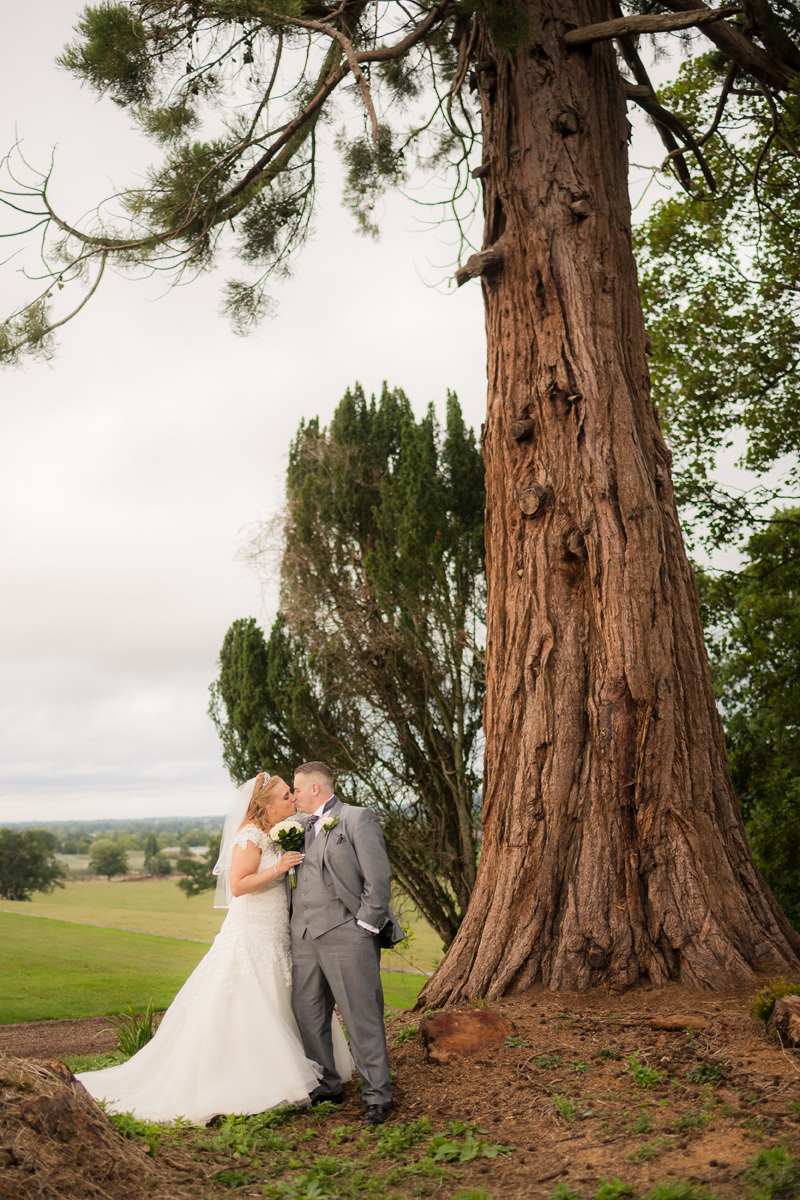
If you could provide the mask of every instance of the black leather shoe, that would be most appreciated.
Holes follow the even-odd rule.
[[[312,1107],[325,1103],[331,1103],[337,1105],[341,1105],[344,1100],[343,1091],[330,1094],[325,1094],[315,1090],[309,1096]]]
[[[367,1105],[364,1113],[363,1123],[368,1126],[376,1126],[384,1123],[387,1119],[389,1112],[388,1106],[384,1106],[375,1104],[377,1105]]]

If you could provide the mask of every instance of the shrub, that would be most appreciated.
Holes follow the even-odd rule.
[[[783,979],[772,982],[765,988],[756,993],[751,1002],[749,1011],[751,1015],[757,1019],[766,1021],[772,1012],[776,999],[788,995],[800,994],[800,983],[788,983]]]

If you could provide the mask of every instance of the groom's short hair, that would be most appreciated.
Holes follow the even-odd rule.
[[[327,764],[321,761],[313,761],[301,765],[295,769],[295,775],[299,774],[308,775],[317,775],[323,777],[332,793],[334,789],[334,778],[333,773]]]

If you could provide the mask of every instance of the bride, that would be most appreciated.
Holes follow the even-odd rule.
[[[88,1092],[114,1112],[128,1112],[148,1121],[171,1121],[180,1116],[196,1124],[206,1124],[215,1114],[254,1114],[285,1103],[306,1104],[323,1070],[305,1057],[291,1005],[291,968],[289,927],[284,874],[303,859],[301,853],[282,852],[268,837],[270,827],[296,813],[292,792],[282,778],[261,774],[241,787],[226,818],[215,875],[219,876],[214,906],[230,909],[208,953],[179,991],[154,1036],[136,1055],[118,1066],[76,1075]],[[339,1022],[333,1021],[336,1067],[346,1080],[352,1076],[352,1061]]]

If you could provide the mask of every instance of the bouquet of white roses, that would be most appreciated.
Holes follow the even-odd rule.
[[[303,825],[295,819],[290,818],[273,825],[269,831],[269,836],[271,840],[279,845],[284,852],[291,851],[299,851],[304,848],[305,840],[305,831]],[[289,871],[291,887],[296,887],[296,870],[293,866]]]

